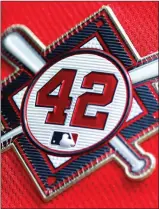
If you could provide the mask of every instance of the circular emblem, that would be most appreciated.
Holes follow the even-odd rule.
[[[115,58],[110,55],[100,51],[88,50],[83,49],[71,52],[46,66],[37,75],[29,87],[26,93],[22,108],[22,125],[25,132],[36,145],[47,152],[58,155],[67,156],[87,151],[111,139],[116,134],[128,115],[132,100],[131,89],[131,85],[128,74],[122,65]]]

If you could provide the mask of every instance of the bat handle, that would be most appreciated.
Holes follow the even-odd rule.
[[[6,51],[10,53],[12,55],[18,60],[31,71],[34,73],[38,72],[45,64],[45,61],[31,45],[26,41],[22,35],[17,32],[12,32],[8,34],[2,39],[2,45]]]
[[[137,173],[142,171],[146,164],[145,160],[144,159],[140,159],[133,150],[124,143],[124,141],[123,141],[118,137],[116,136],[112,138],[109,143],[113,148],[121,157],[125,159],[130,166],[131,172],[136,173],[137,171]]]

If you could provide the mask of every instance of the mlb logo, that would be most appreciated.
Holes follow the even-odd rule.
[[[62,146],[67,147],[75,146],[75,145],[77,138],[77,134],[72,134],[64,132],[65,133],[61,132],[54,132],[53,137],[51,143],[53,144]]]

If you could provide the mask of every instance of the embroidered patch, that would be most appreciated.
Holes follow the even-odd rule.
[[[14,149],[29,172],[40,192],[43,198],[48,200],[61,192],[82,178],[106,163],[113,159],[117,160],[124,169],[127,176],[132,179],[141,179],[147,177],[153,170],[155,166],[155,158],[150,154],[145,152],[139,145],[145,139],[157,132],[158,122],[158,97],[157,93],[158,71],[158,54],[156,53],[143,58],[140,57],[115,16],[112,10],[108,7],[104,7],[82,22],[51,45],[46,48],[29,29],[24,26],[19,25],[11,27],[2,35],[2,54],[6,61],[19,69],[15,73],[2,83],[2,132],[1,145],[4,152],[8,146]],[[133,95],[132,104],[127,120],[125,113],[129,111],[131,96],[131,91]],[[110,102],[102,98],[104,94],[109,94]],[[113,104],[114,99],[116,104],[110,112],[109,103]],[[133,88],[130,92],[131,86],[127,75],[128,73],[133,84]],[[110,86],[111,91],[105,89]],[[119,128],[118,134],[114,131]],[[121,121],[124,119],[125,121],[122,125]],[[102,144],[107,140],[107,144]],[[54,112],[54,106],[57,106]],[[114,93],[118,90],[118,94]],[[88,143],[85,142],[86,138]]]

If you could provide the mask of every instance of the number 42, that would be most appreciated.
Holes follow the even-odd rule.
[[[96,72],[92,72],[83,77],[83,81],[81,85],[81,88],[89,89],[93,89],[93,85],[96,84],[104,85],[104,88],[102,94],[86,92],[78,97],[71,117],[70,126],[82,127],[83,128],[99,129],[103,130],[105,126],[108,115],[108,112],[97,112],[95,116],[89,116],[85,115],[86,108],[88,105],[105,106],[111,103],[113,99],[117,84],[117,78],[112,74]],[[61,69],[56,75],[51,78],[49,82],[44,85],[37,93],[36,106],[45,107],[54,107],[53,111],[48,112],[45,123],[53,124],[64,125],[67,115],[64,111],[70,108],[72,101],[72,97],[69,96],[76,76],[77,71],[75,70]],[[55,89],[60,86],[60,89],[58,95],[50,95]]]

